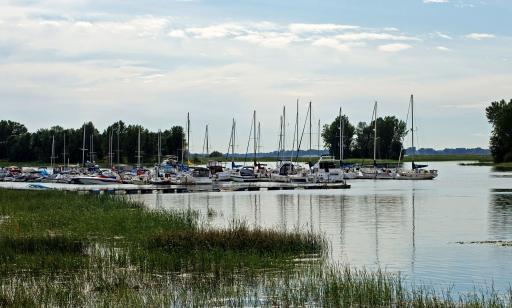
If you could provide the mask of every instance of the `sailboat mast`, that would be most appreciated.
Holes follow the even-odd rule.
[[[161,161],[161,131],[159,128],[158,135],[158,165],[160,165]]]
[[[120,125],[120,121],[118,121],[117,128],[117,163],[119,166],[120,162],[120,131],[121,127]]]
[[[232,164],[234,167],[235,151],[235,144],[236,128],[236,124],[235,119],[233,119],[232,130],[232,142],[231,146],[232,156]]]
[[[415,167],[414,158],[415,154],[414,139],[414,106],[413,95],[411,95],[410,104],[411,102],[411,134],[412,138],[411,142],[412,150],[412,168],[414,171]]]
[[[283,119],[282,117],[283,123],[283,135],[282,144],[283,152],[282,150],[283,157],[284,157],[286,149],[286,106],[283,106]]]
[[[318,137],[317,143],[318,141],[317,147],[318,151],[318,155],[320,158],[320,146],[321,130],[320,132],[321,128],[321,122],[319,118],[318,123],[318,134],[317,139]]]
[[[296,144],[297,152],[297,158],[299,154],[299,152],[298,154],[299,148],[299,134],[298,136],[299,128],[299,109],[298,105],[299,105],[298,99],[297,98],[296,109],[296,117],[295,130],[294,139]]]
[[[281,114],[280,119],[280,130],[279,135],[278,152],[278,161],[279,161],[281,157],[282,143],[283,133],[282,135],[283,129],[283,118]]]
[[[206,126],[206,154],[208,158],[209,155],[209,138],[208,127],[208,123]]]
[[[262,123],[258,122],[258,126],[257,143],[257,152],[259,155],[259,153],[261,146],[261,124]]]
[[[256,157],[257,153],[257,140],[256,129],[257,131],[256,124],[256,112],[254,109],[253,118],[253,124],[254,136],[253,134],[254,140],[254,165],[256,166],[257,161]]]
[[[64,131],[63,136],[63,165],[66,166],[66,136]]]
[[[343,164],[343,140],[342,115],[342,109],[340,106],[339,113],[339,147],[340,159],[340,163]]]
[[[84,122],[83,135],[83,145],[81,151],[82,149],[82,165],[84,168],[85,164],[85,155],[86,147],[85,149],[86,137],[86,127]]]
[[[52,139],[51,156],[51,168],[53,168],[55,156],[55,139],[53,134]]]
[[[140,168],[141,166],[141,161],[140,159],[141,157],[140,152],[141,154],[140,146],[141,138],[140,136],[141,130],[139,126],[138,134],[138,138],[137,155],[137,168]]]
[[[374,109],[374,150],[373,158],[374,166],[376,166],[376,157],[377,139],[377,102],[375,102]]]
[[[311,150],[312,148],[312,103],[310,100],[309,105],[309,149],[307,150]]]
[[[187,114],[187,161],[191,160],[190,159],[190,147],[189,149],[190,143],[190,119],[188,111]]]
[[[94,148],[93,144],[94,140],[93,138],[94,136],[92,133],[90,136],[90,145],[91,149],[89,155],[90,153],[90,160],[91,164],[94,164]]]

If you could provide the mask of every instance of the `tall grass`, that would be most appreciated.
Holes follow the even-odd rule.
[[[447,291],[441,291],[425,286],[408,286],[399,275],[355,269],[344,266],[327,264],[322,256],[326,243],[318,236],[296,232],[284,233],[273,230],[250,229],[245,224],[236,224],[225,230],[214,230],[201,227],[194,212],[163,212],[146,210],[138,203],[112,197],[81,195],[59,192],[27,192],[0,190],[0,267],[0,306],[282,306],[325,306],[370,307],[379,306],[408,307],[506,307],[511,304],[512,292],[500,294],[491,289],[453,296]],[[304,254],[314,254],[321,257],[297,262],[293,259]]]

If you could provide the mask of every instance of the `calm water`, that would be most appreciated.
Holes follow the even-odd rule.
[[[441,175],[433,181],[389,181],[353,180],[351,190],[227,192],[184,194],[142,195],[134,197],[144,200],[149,207],[168,209],[191,209],[199,211],[210,225],[219,227],[228,226],[233,219],[246,221],[248,224],[289,230],[298,229],[323,233],[331,243],[331,257],[333,261],[373,269],[380,268],[395,272],[400,271],[410,280],[434,285],[453,286],[455,291],[472,290],[474,286],[494,284],[495,288],[505,291],[512,282],[512,248],[489,244],[456,244],[460,241],[512,240],[512,173],[492,171],[489,167],[463,167],[454,162],[431,163],[431,167],[438,169]],[[208,218],[208,209],[213,210],[216,214]]]

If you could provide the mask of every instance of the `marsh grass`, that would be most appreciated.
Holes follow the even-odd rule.
[[[508,307],[512,294],[499,294],[491,288],[454,296],[448,291],[440,291],[424,286],[408,286],[399,275],[355,269],[341,265],[329,265],[325,259],[326,243],[317,235],[294,232],[284,233],[273,230],[252,229],[243,224],[234,224],[225,230],[215,230],[198,224],[197,212],[162,212],[145,210],[139,203],[111,197],[80,195],[58,192],[25,192],[0,190],[0,217],[7,217],[0,225],[0,306],[242,306],[441,307]],[[296,263],[296,258],[315,256]]]

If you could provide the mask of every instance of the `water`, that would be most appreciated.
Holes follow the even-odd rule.
[[[505,247],[494,244],[460,244],[456,242],[499,240],[512,240],[512,173],[494,171],[488,167],[459,166],[456,162],[431,163],[430,167],[440,170],[440,176],[432,181],[388,181],[358,180],[349,181],[353,188],[348,190],[231,192],[143,195],[133,197],[144,201],[149,207],[167,209],[196,209],[210,225],[216,227],[226,227],[234,220],[242,220],[251,225],[290,230],[296,229],[323,233],[330,243],[330,257],[332,261],[372,269],[380,268],[392,272],[402,272],[411,283],[424,283],[435,286],[452,287],[454,291],[471,291],[476,286],[494,286],[497,290],[506,291],[512,281],[512,247]]]

